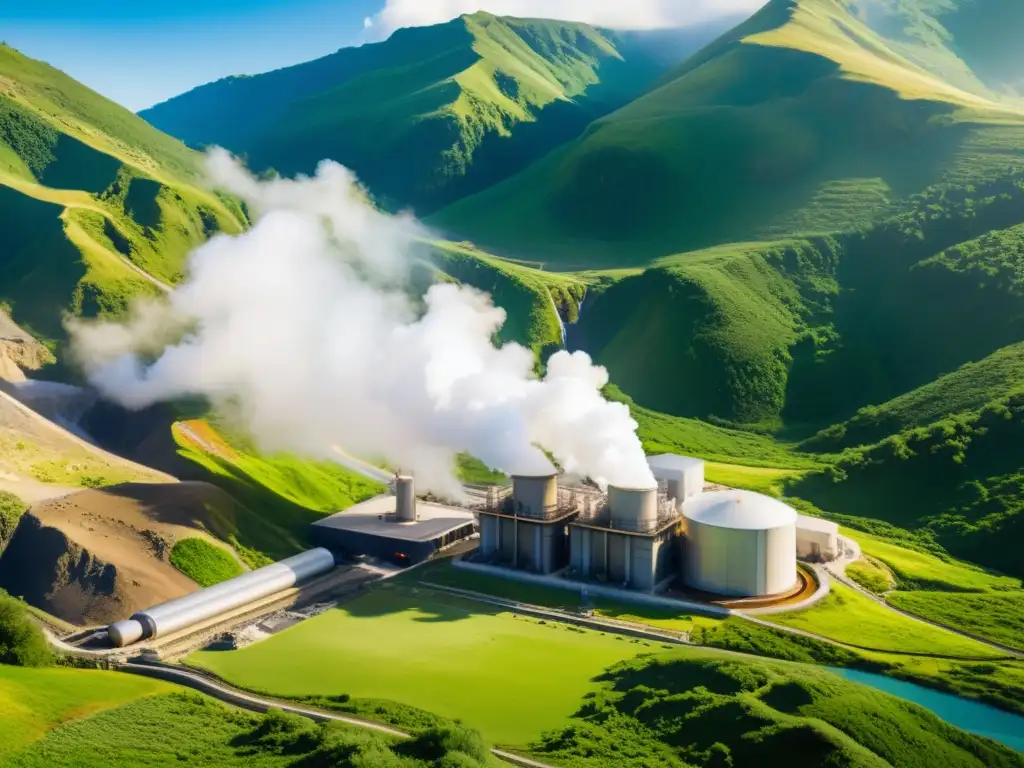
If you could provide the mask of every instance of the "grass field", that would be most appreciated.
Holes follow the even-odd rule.
[[[154,680],[115,673],[69,669],[28,669],[0,665],[0,763],[10,766],[9,756],[36,740],[43,738],[48,731],[66,723],[149,696],[171,690],[171,686]]]
[[[593,678],[614,663],[653,650],[650,644],[489,610],[483,605],[405,587],[382,588],[262,642],[239,651],[194,653],[187,662],[214,672],[235,685],[283,696],[335,695],[392,700],[467,723],[498,744],[521,745],[539,737],[542,732],[565,725],[586,694],[594,689]]]
[[[846,566],[845,571],[846,575],[862,587],[876,594],[881,595],[893,589],[895,583],[891,573],[884,565],[877,561],[862,557],[861,559]]]
[[[780,496],[783,492],[783,481],[800,476],[805,470],[778,469],[762,467],[751,467],[715,462],[705,462],[705,480],[711,482],[733,487],[754,491],[773,496]]]
[[[1018,590],[1012,592],[975,594],[969,593],[916,591],[888,593],[887,601],[897,608],[948,626],[962,628],[1007,646],[1024,651],[1024,591]]]
[[[444,559],[422,567],[402,578],[410,584],[422,583],[426,586],[432,584],[466,590],[526,604],[569,611],[592,610],[599,616],[646,625],[675,632],[689,632],[699,626],[714,626],[721,623],[720,619],[601,598],[590,597],[585,605],[579,592],[523,583],[494,576],[458,570],[452,566],[450,560]]]
[[[814,607],[800,612],[772,615],[768,620],[774,623],[808,631],[857,648],[877,651],[946,656],[967,659],[999,658],[1005,655],[982,644],[896,614],[853,590],[833,581],[830,594]]]
[[[909,587],[932,588],[946,590],[975,591],[1015,589],[1021,586],[1021,579],[990,573],[979,567],[950,558],[946,560],[935,555],[902,547],[875,535],[841,527],[840,534],[853,539],[861,546],[862,552],[878,560],[890,569],[899,581]]]
[[[239,564],[229,552],[200,538],[187,538],[177,541],[171,550],[170,559],[171,564],[202,587],[211,586],[238,576],[243,572]]]

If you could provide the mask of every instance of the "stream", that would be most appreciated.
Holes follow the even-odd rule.
[[[991,706],[954,695],[935,691],[916,684],[881,675],[856,670],[828,667],[829,670],[851,681],[865,685],[919,705],[927,709],[946,722],[963,730],[992,739],[1024,753],[1024,717]]]

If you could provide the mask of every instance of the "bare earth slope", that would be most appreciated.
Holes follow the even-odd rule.
[[[201,538],[228,551],[233,551],[202,529],[216,529],[216,517],[235,503],[220,490],[204,483],[176,483],[172,484],[127,484],[110,488],[87,490],[35,505],[23,518],[0,559],[0,587],[63,620],[82,625],[103,623],[125,617],[135,611],[193,592],[198,586],[167,561],[174,544],[184,538]]]

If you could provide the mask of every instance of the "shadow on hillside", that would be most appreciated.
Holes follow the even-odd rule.
[[[60,134],[52,149],[53,159],[38,175],[40,182],[50,188],[69,190],[83,190],[90,193],[99,194],[109,187],[116,179],[122,165],[120,160],[103,153],[80,141],[65,134]]]

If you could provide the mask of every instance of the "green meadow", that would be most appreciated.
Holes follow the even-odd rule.
[[[349,695],[354,698],[385,699],[465,722],[498,744],[525,745],[546,731],[565,726],[587,694],[597,689],[593,679],[609,666],[662,646],[515,615],[422,589],[392,587],[379,589],[257,644],[236,651],[200,652],[189,657],[187,663],[211,671],[237,686],[288,697]]]

